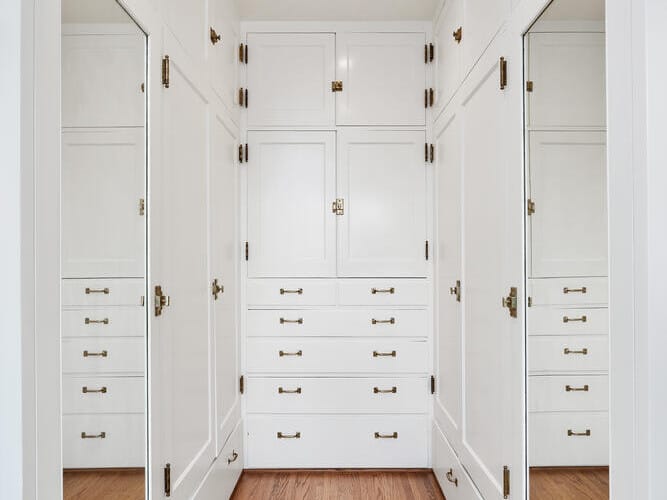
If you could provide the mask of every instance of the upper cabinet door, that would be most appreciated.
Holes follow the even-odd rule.
[[[335,123],[334,95],[332,91],[332,82],[335,78],[335,34],[313,34],[305,33],[295,34],[249,33],[247,37],[248,49],[247,80],[248,91],[247,122],[249,128],[267,126],[312,127],[332,127]]]
[[[343,200],[344,213],[338,216],[338,276],[349,277],[422,277],[426,275],[425,243],[426,239],[426,166],[424,160],[425,133],[421,131],[383,131],[359,129],[340,130],[338,137],[338,197]]]
[[[464,18],[461,37],[461,45],[464,51],[463,72],[467,74],[483,54],[506,20],[511,9],[511,0],[464,0]]]
[[[528,125],[532,128],[564,128],[585,127],[602,128],[606,126],[605,68],[605,33],[534,33],[528,35],[528,80],[533,81],[533,91],[527,93],[528,117]]]
[[[425,90],[426,86],[424,56],[425,33],[338,33],[337,38],[337,53],[336,80],[342,81],[342,91],[336,93],[336,113],[338,125],[414,125],[419,126],[425,124]]]
[[[435,60],[436,64],[435,79],[435,116],[437,117],[450,100],[461,82],[461,49],[460,44],[455,37],[455,33],[462,24],[462,0],[449,0],[440,16],[436,30],[435,39]]]
[[[335,132],[289,132],[248,132],[247,196],[248,212],[248,277],[332,277],[336,275],[335,240],[336,215],[332,213],[331,205],[335,198]]]

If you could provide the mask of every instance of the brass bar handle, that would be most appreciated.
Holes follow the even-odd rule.
[[[86,317],[84,321],[85,325],[96,324],[101,324],[108,325],[109,323],[109,318],[105,318],[100,320],[97,320]]]
[[[301,433],[297,432],[293,434],[285,434],[281,432],[277,432],[277,438],[280,439],[300,439],[301,437]]]
[[[397,387],[394,386],[390,389],[379,389],[378,387],[374,387],[373,392],[376,394],[394,393],[393,394],[397,393]]]
[[[574,322],[579,322],[586,323],[587,321],[587,316],[585,315],[580,316],[582,317],[576,318],[572,318],[565,316],[563,318],[563,323]]]
[[[303,293],[303,288],[293,289],[288,289],[280,288],[280,293],[281,295],[290,294],[295,294],[302,295]]]
[[[393,287],[382,289],[377,288],[373,287],[371,290],[371,293],[374,294],[382,293],[393,294],[395,293],[395,288]]]
[[[567,355],[572,354],[576,354],[587,355],[588,353],[588,349],[586,348],[584,348],[580,350],[572,350],[568,348],[564,348],[564,354]]]
[[[302,393],[302,389],[301,387],[297,387],[297,388],[292,390],[284,389],[283,387],[279,387],[278,389],[278,393],[281,394],[300,394]]]
[[[567,434],[569,437],[576,436],[591,436],[591,432],[590,429],[586,429],[586,431],[582,432],[575,432],[571,429],[568,429]]]
[[[88,350],[84,350],[83,353],[83,357],[105,357],[105,359],[108,355],[108,351],[104,350],[100,352],[89,352]]]
[[[234,449],[232,453],[232,458],[229,458],[227,459],[228,465],[234,462],[238,459],[239,455]]]
[[[373,325],[380,324],[395,324],[396,322],[394,317],[390,317],[392,318],[386,320],[382,320],[372,319],[371,321]]]
[[[91,393],[101,393],[106,394],[107,392],[107,388],[108,387],[104,386],[99,389],[90,389],[86,386],[82,386],[82,393],[86,394]]]
[[[383,352],[373,351],[373,357],[395,357],[397,356],[397,352],[394,350],[390,352]]]
[[[588,392],[589,390],[589,385],[587,384],[581,387],[575,387],[568,385],[565,386],[565,391],[568,392]]]
[[[586,287],[576,288],[573,289],[566,287],[563,288],[563,292],[564,294],[573,293],[580,293],[585,294],[587,293],[587,289]]]
[[[103,294],[107,295],[111,292],[109,288],[95,289],[87,287],[85,289],[85,293],[88,294]]]
[[[453,483],[457,488],[458,486],[458,480],[455,476],[454,478],[453,469],[451,468],[447,471],[446,475],[446,479],[450,482]]]
[[[84,432],[81,432],[81,439],[105,439],[106,437],[106,432],[103,431],[96,435],[90,435]]]
[[[281,350],[279,351],[279,355],[280,357],[289,356],[295,356],[300,357],[303,355],[302,350],[300,350],[296,352],[288,352]]]
[[[280,324],[303,324],[303,318],[299,318],[295,320],[286,319],[281,317],[280,320]]]
[[[393,434],[383,434],[375,431],[374,435],[375,439],[398,439],[398,433],[396,432],[391,433]]]

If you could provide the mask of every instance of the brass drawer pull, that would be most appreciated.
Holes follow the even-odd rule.
[[[573,293],[580,293],[585,294],[587,293],[587,289],[586,287],[576,288],[573,289],[566,287],[563,288],[563,292],[564,294]]]
[[[280,324],[303,324],[303,318],[299,318],[295,320],[291,320],[280,317]]]
[[[393,434],[382,434],[378,432],[375,432],[374,435],[375,439],[397,439],[398,437],[398,433],[396,432],[391,433]]]
[[[397,353],[394,349],[393,351],[389,352],[383,352],[373,351],[373,357],[396,357]]]
[[[374,387],[373,392],[376,394],[381,393],[379,394],[390,393],[397,393],[397,386],[396,388],[395,386],[390,389],[379,389],[378,387]]]
[[[232,453],[232,458],[229,458],[227,459],[228,465],[234,462],[238,459],[239,455],[234,449]]]
[[[295,294],[302,295],[303,293],[303,288],[293,289],[288,289],[280,288],[280,293],[281,295],[290,294]]]
[[[384,289],[372,288],[371,291],[372,294],[384,293],[393,294],[395,293],[395,288],[393,287],[392,287]]]
[[[588,429],[584,432],[574,432],[573,430],[569,429],[568,428],[567,434],[569,437],[574,436],[591,436],[591,433],[590,429]]]
[[[104,386],[99,389],[90,389],[86,386],[82,386],[82,393],[86,394],[89,393],[101,393],[106,394],[107,392],[107,388],[108,387]]]
[[[83,353],[83,357],[107,357],[108,355],[108,351],[104,350],[100,352],[89,352],[88,350],[84,350]]]
[[[84,433],[86,432],[81,432],[81,439],[105,439],[106,437],[106,432],[100,432],[100,434],[95,435],[91,435]]]
[[[86,325],[95,324],[101,324],[108,325],[109,323],[109,318],[105,318],[100,320],[96,320],[86,317],[84,321]]]
[[[302,392],[302,388],[300,387],[295,388],[297,389],[292,390],[284,389],[283,387],[279,387],[278,389],[278,393],[281,394],[301,394]]]
[[[453,474],[453,469],[451,468],[447,471],[446,475],[446,479],[450,482],[453,483],[457,488],[458,486],[458,480]]]
[[[573,387],[569,385],[565,385],[565,391],[568,392],[588,392],[589,390],[589,385],[587,384],[581,387]]]
[[[293,434],[284,434],[281,432],[277,432],[277,438],[280,439],[300,439],[301,437],[301,433],[297,432]]]
[[[394,317],[390,317],[392,318],[386,320],[382,320],[372,319],[371,321],[373,325],[380,324],[392,324],[392,326],[396,322]]]
[[[296,352],[286,352],[282,350],[279,351],[279,355],[280,357],[289,356],[296,356],[301,357],[302,355],[302,350],[300,350]]]
[[[581,322],[586,323],[587,321],[587,316],[585,315],[583,315],[579,318],[572,318],[565,316],[563,318],[563,323],[574,322]]]
[[[578,354],[587,355],[588,353],[588,349],[586,348],[584,348],[580,350],[572,350],[568,348],[566,348],[564,349],[564,353],[565,355],[574,354]]]
[[[87,287],[85,289],[85,293],[88,294],[96,294],[100,293],[103,294],[108,295],[110,292],[109,288],[98,289],[94,289]]]

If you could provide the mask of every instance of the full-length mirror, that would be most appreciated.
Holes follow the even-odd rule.
[[[64,499],[141,499],[145,498],[146,438],[146,323],[146,56],[146,36],[115,0],[62,0],[62,177],[61,181],[62,309],[61,337],[62,353],[62,447]]]
[[[560,499],[609,499],[608,342],[608,273],[604,0],[554,0],[525,36],[525,138],[527,221],[526,245],[528,289],[527,328],[527,353],[528,463],[531,500]]]

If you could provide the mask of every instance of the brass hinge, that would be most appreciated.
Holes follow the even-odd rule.
[[[430,388],[431,394],[435,394],[435,376],[433,375],[431,375],[430,380]]]
[[[452,34],[454,39],[457,43],[460,43],[462,39],[462,27],[458,27]]]
[[[427,239],[425,242],[425,260],[428,261],[429,259],[429,242]]]
[[[162,60],[162,83],[165,88],[169,88],[170,84],[169,80],[170,78],[170,60],[168,55],[165,55]]]
[[[427,64],[435,59],[434,58],[434,47],[433,43],[429,43],[424,45],[424,63]]]
[[[212,44],[214,45],[221,41],[222,36],[216,32],[216,30],[212,27],[210,27],[210,39]]]
[[[241,43],[239,46],[239,62],[246,64],[248,63],[248,46]]]
[[[243,144],[239,144],[238,149],[238,159],[239,163],[246,163],[248,162],[249,152],[248,144],[246,142],[245,146],[245,148]]]
[[[340,198],[338,198],[333,202],[332,203],[332,212],[336,215],[344,215],[344,199]]]
[[[534,85],[533,81],[528,80],[527,82],[526,80],[526,91],[529,92],[533,92]]]
[[[156,285],[154,289],[155,293],[154,298],[155,316],[161,316],[164,308],[170,306],[170,297],[163,292],[161,285]]]
[[[242,107],[248,108],[248,89],[243,89],[245,88],[241,87],[238,92],[238,98],[239,106]]]
[[[461,302],[461,281],[457,280],[454,287],[450,287],[449,291],[451,295],[455,295],[456,299],[457,302]]]
[[[532,301],[533,303],[532,297],[529,296],[528,299],[527,303],[528,307],[532,307]]]
[[[169,463],[167,463],[164,468],[164,492],[166,497],[170,497],[171,495],[171,467]]]
[[[143,81],[140,85],[140,89],[142,93],[145,93],[145,84]]]
[[[532,215],[535,213],[535,203],[532,199],[528,199],[527,202],[527,215],[531,216]]]
[[[343,90],[343,82],[341,81],[332,81],[331,85],[332,91],[333,92],[342,92]]]
[[[241,394],[244,394],[245,387],[244,386],[244,376],[242,375],[239,380],[239,389]]]
[[[139,201],[139,214],[140,216],[144,216],[145,214],[145,199],[143,198],[142,197]]]
[[[427,160],[431,163],[434,163],[434,144],[430,144],[429,147],[429,160]]]
[[[510,471],[508,466],[504,466],[503,469],[503,498],[506,499],[509,497],[510,493]]]
[[[248,261],[249,259],[249,244],[246,240],[245,245],[245,260]]]
[[[503,90],[507,87],[507,61],[504,57],[500,57],[499,64],[499,71],[500,89]]]
[[[243,151],[244,149],[242,144],[239,144],[238,149],[238,161],[240,164],[243,163]]]
[[[428,88],[430,89],[425,89],[424,94],[424,106],[425,108],[432,107],[434,104],[434,89],[432,88]]]
[[[220,284],[218,279],[216,278],[212,280],[211,288],[211,292],[214,299],[214,300],[218,300],[218,295],[222,293],[224,293],[224,285]]]
[[[503,297],[502,302],[502,306],[509,309],[509,313],[512,318],[517,318],[518,302],[518,291],[517,287],[511,287],[508,297]]]

